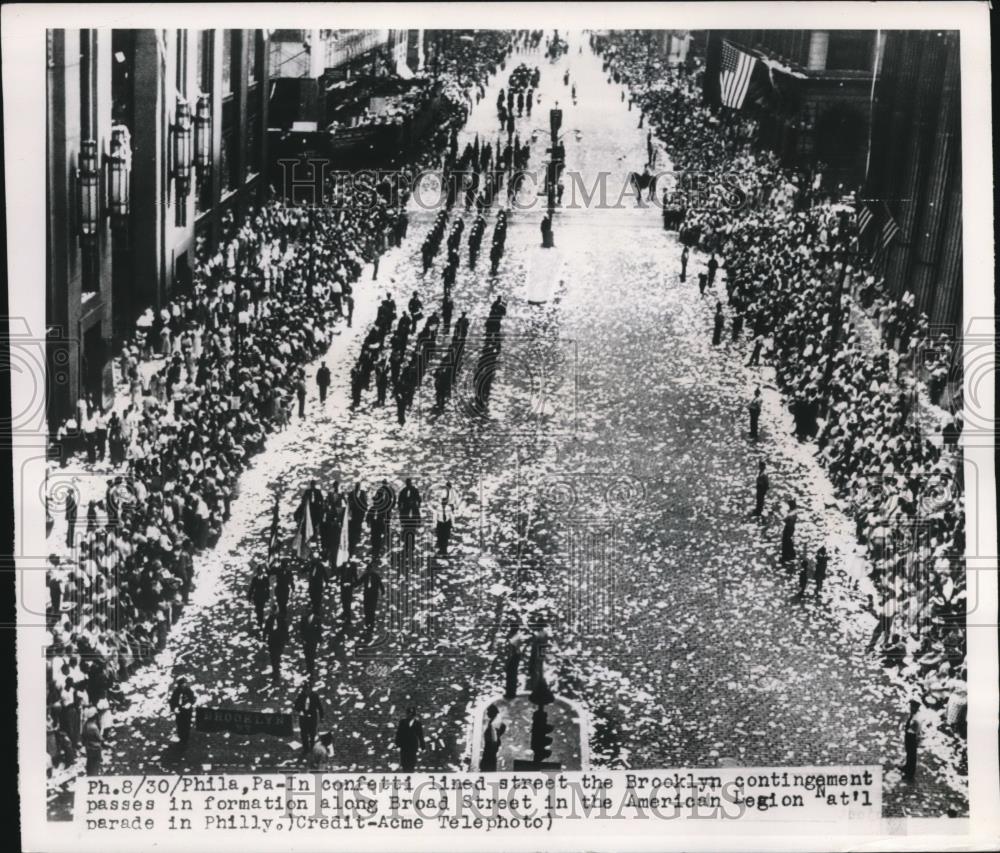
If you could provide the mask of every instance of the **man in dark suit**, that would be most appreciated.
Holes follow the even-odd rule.
[[[748,406],[750,422],[750,437],[754,439],[758,439],[758,428],[759,420],[762,409],[762,399],[759,385],[755,390],[754,395]]]
[[[74,547],[74,535],[78,512],[78,503],[73,489],[71,489],[68,494],[65,505],[65,517],[67,522],[66,545],[69,549]]]
[[[302,619],[300,625],[300,630],[307,673],[311,679],[314,675],[316,654],[318,646],[322,637],[322,627],[319,610],[315,609],[306,614]]]
[[[342,614],[342,627],[346,631],[350,628],[352,619],[354,587],[358,584],[357,569],[354,562],[350,560],[339,569],[340,595]]]
[[[765,496],[769,488],[769,479],[765,471],[765,462],[759,461],[759,471],[756,480],[756,504],[753,516],[761,516],[763,512]]]
[[[374,627],[378,601],[381,594],[384,590],[384,583],[382,577],[376,570],[374,564],[370,564],[361,578],[361,583],[363,594],[364,623],[366,629],[370,630]]]
[[[404,523],[407,521],[419,521],[420,513],[421,496],[417,489],[412,483],[412,479],[406,478],[406,485],[399,495],[399,511],[400,521]]]
[[[307,579],[311,608],[315,611],[319,611],[323,605],[327,575],[326,569],[322,561],[318,559],[313,559],[309,565]]]
[[[441,506],[438,513],[436,524],[436,535],[438,552],[441,557],[448,557],[448,545],[450,540],[452,529],[452,511],[446,495],[442,500]]]
[[[250,583],[248,591],[248,600],[254,604],[258,628],[263,625],[265,605],[270,597],[270,578],[264,570],[263,564],[259,564]]]
[[[291,592],[295,584],[295,576],[292,569],[288,563],[283,561],[279,566],[275,573],[276,578],[275,589],[275,597],[280,615],[287,620],[288,603]]]
[[[318,388],[321,405],[325,403],[327,393],[331,380],[331,374],[329,369],[323,361],[317,372],[316,380]]]
[[[415,707],[407,707],[406,717],[399,722],[395,740],[395,745],[399,748],[401,768],[403,772],[413,772],[416,764],[417,751],[425,747],[421,723],[416,716]]]
[[[324,709],[320,698],[313,688],[313,678],[311,674],[303,685],[295,700],[294,711],[298,714],[304,754],[308,756],[312,749],[316,736],[319,720],[323,719]]]
[[[286,620],[278,613],[277,607],[273,606],[264,628],[264,638],[268,649],[272,671],[271,675],[273,684],[279,684],[281,679],[280,670],[281,658],[288,639],[288,629]]]
[[[186,678],[180,676],[169,700],[170,711],[174,712],[180,751],[184,752],[187,747],[189,739],[195,699],[194,693],[189,686]]]

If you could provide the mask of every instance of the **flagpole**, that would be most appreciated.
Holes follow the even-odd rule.
[[[870,94],[869,124],[864,185],[866,189],[870,167],[872,138],[873,134],[874,99],[876,80],[880,69],[881,49],[882,43],[881,34],[881,30],[877,30],[876,35],[875,52],[872,73],[872,80]]]

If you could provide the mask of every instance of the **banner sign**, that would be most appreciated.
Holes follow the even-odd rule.
[[[204,732],[226,731],[243,734],[265,734],[279,736],[291,736],[293,732],[293,724],[292,713],[259,712],[236,709],[223,709],[199,707],[196,710],[196,730]]]

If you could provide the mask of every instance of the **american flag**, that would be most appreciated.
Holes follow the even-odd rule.
[[[752,56],[734,47],[729,42],[724,40],[722,46],[722,59],[720,77],[721,98],[723,105],[736,109],[741,107],[745,99],[749,86],[751,75],[757,60]]]
[[[882,228],[880,242],[880,248],[884,251],[899,233],[900,229],[887,206],[885,207],[886,219]]]
[[[883,262],[887,260],[886,250],[894,238],[900,233],[900,229],[887,205],[883,202],[884,219],[880,234],[878,243],[875,248],[873,258],[878,262]]]
[[[874,217],[873,213],[867,204],[863,204],[860,209],[856,214],[856,221],[859,234],[863,234],[865,230],[871,223]]]

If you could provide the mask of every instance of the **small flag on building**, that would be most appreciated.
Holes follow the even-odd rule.
[[[725,39],[722,44],[722,57],[720,79],[721,100],[723,105],[736,109],[742,106],[747,94],[752,73],[757,60],[749,54],[736,48]]]
[[[856,214],[856,222],[859,234],[863,234],[866,229],[871,223],[874,217],[870,208],[865,204],[863,204]]]
[[[887,206],[885,207],[886,219],[882,227],[880,242],[880,250],[884,251],[899,233],[900,229],[893,217]]]

